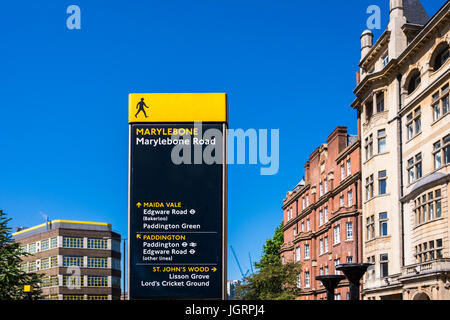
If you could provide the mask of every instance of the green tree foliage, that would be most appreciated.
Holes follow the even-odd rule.
[[[259,269],[263,269],[268,266],[273,265],[277,265],[281,263],[280,252],[280,248],[284,241],[284,234],[282,229],[283,225],[282,221],[281,224],[275,229],[274,236],[271,238],[267,239],[265,244],[263,248],[263,254],[260,261],[255,263],[255,267]]]
[[[297,286],[297,279],[298,275],[301,271],[301,265],[293,262],[289,262],[282,265],[280,257],[280,248],[284,241],[284,237],[282,229],[282,222],[275,230],[274,236],[267,240],[263,248],[263,255],[260,261],[255,263],[255,267],[259,269],[257,272],[245,278],[242,284],[237,287],[235,299],[244,300],[293,300],[300,294],[300,290]]]
[[[23,291],[25,285],[32,285],[35,290],[31,294],[31,299],[37,299],[41,292],[38,284],[40,281],[41,276],[35,273],[25,273],[20,266],[22,256],[28,256],[28,253],[23,253],[20,247],[20,244],[13,241],[11,234],[11,228],[8,227],[8,223],[11,219],[6,217],[6,214],[0,210],[0,300],[8,300],[27,299],[27,295]]]

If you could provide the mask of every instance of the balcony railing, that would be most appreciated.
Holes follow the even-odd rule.
[[[450,258],[441,258],[443,259],[434,260],[407,266],[403,268],[402,272],[402,276],[407,276],[418,275],[422,273],[443,272],[450,272]]]

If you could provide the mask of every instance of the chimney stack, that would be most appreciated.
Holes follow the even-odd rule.
[[[361,60],[365,57],[368,52],[369,52],[373,45],[373,33],[369,30],[365,30],[362,34],[360,38],[361,40]]]

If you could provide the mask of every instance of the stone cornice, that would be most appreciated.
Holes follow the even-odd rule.
[[[434,37],[435,33],[434,34],[435,29],[447,23],[450,18],[450,1],[448,1],[430,20],[423,28],[397,59],[393,59],[380,71],[367,76],[358,84],[354,91],[357,98],[352,104],[355,109],[359,109],[358,102],[362,101],[365,93],[370,91],[370,87],[378,82],[382,82],[397,74],[402,66],[409,63],[409,59],[423,47],[425,43]]]
[[[292,197],[284,203],[282,207],[283,211],[284,210],[294,202],[298,200],[297,199],[307,191],[310,189],[310,184],[306,184],[305,186],[296,191],[291,191],[294,193],[290,196]]]
[[[336,159],[336,163],[338,164],[341,161],[349,154],[359,147],[360,147],[360,139],[357,139],[348,146],[340,153]]]
[[[359,65],[362,69],[366,69],[368,65],[370,65],[380,52],[386,49],[386,44],[388,43],[391,31],[385,30],[374,45],[372,47],[370,50],[361,61]]]
[[[322,196],[317,202],[313,203],[304,210],[298,215],[292,219],[284,225],[282,230],[285,231],[287,230],[302,219],[311,213],[311,211],[315,210],[327,202],[329,199],[334,197],[344,190],[357,181],[361,178],[361,174],[362,173],[358,172],[350,176],[349,176],[344,180],[335,188],[329,191]]]

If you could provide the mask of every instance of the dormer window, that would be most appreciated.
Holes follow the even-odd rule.
[[[417,69],[413,71],[411,75],[408,84],[407,89],[408,94],[411,94],[414,90],[415,92],[416,88],[420,85],[421,82],[420,73]]]

